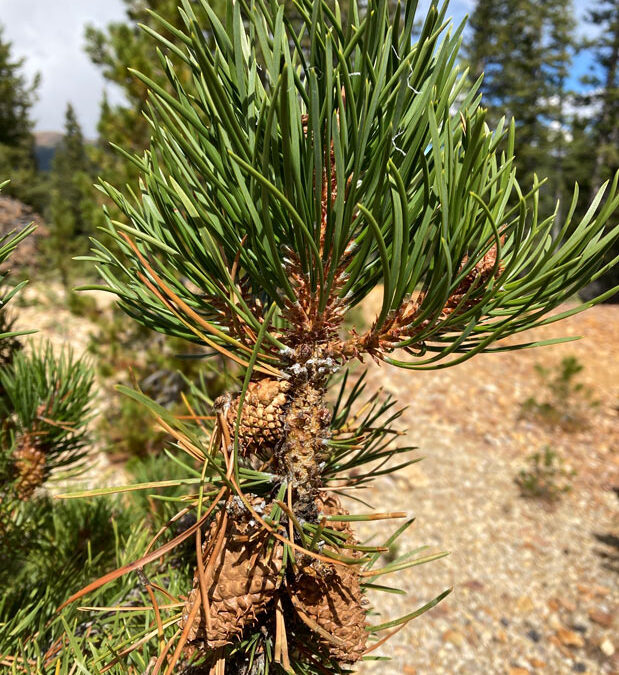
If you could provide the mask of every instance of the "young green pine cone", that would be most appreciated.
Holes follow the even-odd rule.
[[[194,603],[200,603],[200,609],[190,629],[188,641],[192,647],[205,648],[218,648],[232,643],[240,638],[245,628],[256,620],[273,598],[280,584],[279,574],[282,564],[282,547],[277,541],[270,549],[267,545],[267,535],[253,519],[246,509],[239,514],[230,515],[224,539],[213,564],[211,560],[223,516],[221,512],[212,524],[203,546],[204,567],[209,566],[207,574],[210,628],[207,623],[202,604],[198,572],[194,574],[193,587],[186,603],[180,628],[184,628]],[[253,505],[260,509],[261,504],[256,500]],[[245,509],[240,506],[237,510]]]
[[[239,442],[241,454],[245,456],[255,455],[263,459],[268,459],[285,438],[285,426],[284,421],[286,409],[289,402],[287,394],[291,387],[290,382],[271,379],[264,379],[259,381],[250,383],[244,399],[239,428]],[[232,433],[236,426],[240,397],[236,397],[231,403],[227,411],[226,418]]]

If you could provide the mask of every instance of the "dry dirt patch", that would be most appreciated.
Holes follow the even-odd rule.
[[[448,558],[404,572],[398,581],[408,592],[407,597],[391,596],[381,608],[380,622],[410,612],[450,586],[455,590],[441,605],[408,626],[382,651],[394,660],[365,664],[359,672],[379,675],[434,674],[615,673],[619,667],[615,619],[619,601],[617,582],[619,527],[616,488],[619,484],[617,405],[619,386],[618,344],[619,306],[603,306],[525,335],[526,340],[584,334],[584,340],[535,350],[480,356],[455,368],[434,372],[408,372],[370,366],[370,381],[376,386],[382,385],[408,407],[401,421],[409,428],[408,441],[418,446],[424,461],[376,484],[367,495],[378,508],[406,509],[418,519],[399,547],[402,552],[422,544],[452,552]],[[590,425],[568,432],[520,418],[522,401],[542,394],[534,366],[539,363],[554,369],[565,356],[575,356],[584,367],[580,380],[591,388],[600,406],[591,410]],[[577,473],[571,480],[573,489],[554,507],[521,497],[514,479],[531,453],[548,445],[559,451]]]

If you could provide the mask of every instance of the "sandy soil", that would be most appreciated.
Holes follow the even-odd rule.
[[[584,335],[584,340],[545,348],[480,357],[456,367],[438,372],[406,372],[370,366],[370,380],[398,397],[408,407],[402,419],[424,459],[398,475],[378,481],[368,493],[371,500],[385,510],[384,495],[389,495],[389,510],[405,509],[417,517],[415,525],[401,541],[399,553],[423,544],[451,552],[447,558],[384,579],[408,590],[407,597],[389,596],[377,623],[408,613],[448,587],[455,589],[439,606],[410,624],[379,652],[392,657],[392,662],[367,663],[359,671],[364,674],[389,675],[453,674],[616,673],[619,669],[616,613],[619,602],[617,585],[619,566],[619,517],[617,494],[619,468],[617,410],[619,387],[618,341],[619,306],[602,306],[526,336],[537,338]],[[547,394],[535,372],[537,362],[555,371],[564,357],[575,356],[585,368],[577,379],[588,386],[599,403],[594,409],[584,404],[590,422],[568,432],[537,419],[521,418],[521,403],[532,396],[542,401]],[[570,480],[573,489],[554,506],[522,496],[514,480],[521,469],[531,466],[528,456],[548,445],[562,455],[566,467],[577,472]]]

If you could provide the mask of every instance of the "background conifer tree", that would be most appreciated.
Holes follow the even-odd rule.
[[[592,190],[619,168],[619,5],[611,0],[600,0],[587,13],[587,21],[597,29],[598,36],[586,45],[594,50],[597,68],[597,75],[588,77],[586,81],[595,91],[588,96],[588,102],[598,104],[594,124],[595,169],[592,182]]]
[[[8,282],[8,259],[19,243],[33,231],[33,226],[24,228],[20,233],[8,233],[0,238],[0,367],[8,366],[12,361],[16,353],[20,348],[20,343],[18,339],[19,333],[13,330],[14,318],[8,305],[9,301],[16,295],[23,286],[25,281],[11,287]],[[9,181],[2,181],[0,185],[0,191],[7,188]],[[0,401],[5,395],[0,385]]]
[[[4,39],[2,26],[0,24],[0,176],[5,177],[11,175],[12,181],[6,189],[7,193],[25,202],[41,212],[46,202],[44,181],[37,175],[32,130],[33,125],[30,116],[30,110],[36,99],[36,91],[39,85],[39,76],[29,83],[21,71],[25,59],[15,59],[12,53],[12,44]]]
[[[594,39],[585,41],[584,47],[593,51],[595,58],[595,71],[583,79],[589,90],[580,95],[578,101],[593,110],[593,117],[579,121],[580,128],[573,134],[574,140],[571,146],[571,154],[576,173],[584,186],[592,195],[600,184],[619,169],[619,6],[612,0],[601,0],[588,10],[587,20],[596,30],[597,34]],[[615,268],[605,275],[584,292],[584,297],[592,297],[596,294],[614,287],[619,283],[619,275]],[[614,248],[612,254],[619,255],[619,249]]]
[[[75,263],[71,261],[71,256],[85,254],[89,247],[89,239],[101,222],[101,213],[96,201],[93,185],[96,175],[95,166],[89,155],[89,150],[84,141],[83,135],[72,105],[68,104],[65,117],[64,137],[54,156],[50,178],[51,192],[49,211],[50,233],[45,246],[46,262],[61,272],[65,283],[70,272],[75,275]]]
[[[483,103],[489,110],[490,119],[495,123],[503,115],[516,120],[517,131],[516,146],[516,163],[522,185],[532,186],[534,174],[548,178],[552,186],[542,197],[544,208],[550,208],[553,201],[569,193],[570,186],[566,186],[563,170],[566,154],[566,124],[565,107],[569,93],[566,83],[575,44],[575,23],[572,3],[561,0],[539,3],[528,0],[478,0],[471,16],[471,29],[466,46],[466,56],[474,79],[484,74],[481,90],[484,96]]]

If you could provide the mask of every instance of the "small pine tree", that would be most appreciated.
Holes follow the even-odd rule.
[[[55,357],[50,344],[38,349],[21,350],[17,338],[32,331],[5,331],[0,334],[0,353],[4,356],[0,373],[0,501],[4,515],[12,513],[14,499],[27,500],[49,477],[54,470],[69,468],[73,471],[78,471],[86,455],[86,433],[93,375],[91,370],[67,352]],[[30,226],[15,234],[6,235],[0,242],[0,265],[4,264],[19,243],[33,231],[34,227]],[[0,315],[4,324],[10,323],[4,317],[8,303],[24,285],[25,281],[0,295]],[[7,273],[0,273],[0,289],[6,281]]]
[[[186,486],[187,492],[168,529],[169,540],[76,593],[68,603],[136,570],[153,607],[147,619],[113,618],[118,643],[108,650],[109,669],[151,667],[153,672],[342,674],[378,645],[376,635],[409,622],[446,595],[392,622],[370,625],[365,594],[381,576],[434,558],[406,555],[379,569],[375,563],[410,522],[397,529],[381,546],[361,546],[350,523],[403,514],[349,514],[337,492],[364,484],[390,470],[384,463],[409,449],[393,446],[394,401],[367,394],[346,369],[353,361],[367,358],[409,370],[444,368],[486,352],[531,347],[535,344],[497,341],[585,309],[590,304],[547,315],[612,264],[600,260],[619,235],[619,225],[604,229],[619,207],[618,176],[601,190],[581,221],[572,220],[578,192],[562,221],[539,210],[539,184],[523,191],[514,171],[515,124],[489,129],[478,91],[455,66],[462,28],[444,33],[446,6],[433,3],[416,41],[414,2],[391,20],[386,0],[369,1],[366,14],[351,0],[347,24],[329,2],[296,1],[303,25],[293,30],[279,2],[234,2],[223,23],[207,2],[181,1],[182,29],[154,16],[166,35],[147,30],[160,47],[156,68],[167,75],[165,84],[134,70],[149,95],[150,146],[143,154],[126,154],[141,176],[139,192],[126,195],[106,181],[101,186],[130,224],[110,219],[106,227],[116,246],[114,251],[97,241],[92,258],[123,309],[139,322],[161,332],[191,340],[237,364],[240,386],[211,403],[202,392],[187,400],[187,414],[177,417],[136,391],[122,390],[148,407],[174,439],[188,478],[133,486],[131,490]],[[168,555],[193,537],[193,575],[182,580],[165,564],[171,586],[162,589],[147,579],[145,566]],[[383,300],[371,327],[359,325],[351,311],[378,286]],[[83,642],[83,663],[102,663],[106,652]],[[335,372],[345,373],[331,403]],[[190,514],[193,519],[178,532],[174,526]]]
[[[4,588],[0,602],[0,666],[3,670],[24,667],[30,672],[43,672],[36,667],[47,648],[43,641],[51,636],[60,637],[65,627],[54,614],[68,584],[79,578],[86,579],[102,571],[102,563],[109,561],[109,544],[116,533],[111,504],[102,502],[91,508],[88,504],[56,504],[41,490],[51,479],[76,475],[84,467],[89,440],[86,428],[89,418],[92,381],[92,370],[66,351],[58,357],[54,356],[50,345],[22,350],[18,337],[29,331],[16,332],[0,329],[0,511],[0,587]],[[21,241],[34,230],[31,226],[0,239],[0,325],[6,327],[7,304],[26,282],[8,288],[5,266],[10,255]],[[103,538],[108,551],[100,544]],[[44,636],[39,644],[36,635]]]
[[[0,430],[0,446],[7,468],[2,483],[11,485],[19,499],[28,499],[36,489],[46,481],[54,470],[71,468],[72,472],[82,469],[87,451],[86,429],[92,384],[92,371],[67,351],[55,357],[49,344],[42,348],[19,353],[11,365],[0,372],[0,386],[4,393],[0,415],[2,426]]]

